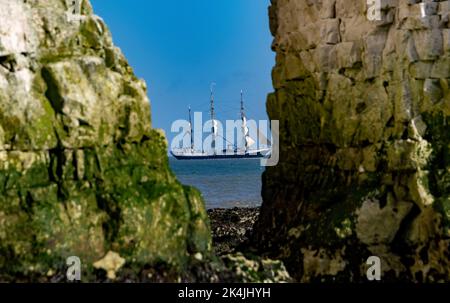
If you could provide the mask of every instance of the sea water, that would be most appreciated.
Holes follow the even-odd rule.
[[[256,159],[234,159],[212,160],[180,160],[170,157],[169,160],[170,166],[177,176],[181,183],[195,187],[201,191],[208,209],[215,208],[250,207],[260,206],[262,201],[261,194],[261,178],[265,168],[260,165],[260,160]]]

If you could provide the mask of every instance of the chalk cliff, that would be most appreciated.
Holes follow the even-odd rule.
[[[431,1],[381,0],[380,10],[367,5],[365,0],[271,0],[270,15],[271,30],[274,37],[273,48],[277,55],[273,75],[274,92],[268,96],[267,109],[271,119],[280,121],[280,165],[266,170],[263,180],[263,204],[255,238],[262,249],[285,260],[288,269],[299,281],[366,281],[367,260],[371,255],[381,258],[382,280],[450,281],[450,118],[450,1]]]
[[[211,245],[210,234],[203,202],[197,190],[182,186],[169,169],[164,136],[151,127],[149,102],[144,81],[137,79],[120,50],[113,45],[111,35],[102,19],[94,15],[88,1],[40,0],[1,0],[0,5],[0,271],[3,277],[31,277],[50,276],[66,268],[66,257],[75,256],[80,258],[83,272],[89,275],[93,270],[93,264],[112,251],[125,260],[125,267],[138,268],[158,263],[180,268],[189,262],[190,256],[209,253]]]

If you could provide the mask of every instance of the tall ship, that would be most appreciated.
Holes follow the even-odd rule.
[[[189,131],[185,134],[190,136],[190,146],[177,149],[172,149],[170,152],[172,156],[179,160],[191,160],[224,159],[251,159],[269,157],[271,153],[271,142],[258,129],[257,131],[260,142],[264,142],[266,147],[262,148],[253,148],[257,142],[250,136],[250,131],[247,122],[244,105],[243,91],[241,91],[240,108],[240,114],[242,123],[241,128],[243,141],[240,145],[229,142],[218,133],[218,123],[215,117],[215,113],[214,94],[213,87],[211,87],[210,104],[210,116],[212,123],[212,127],[211,131],[212,137],[211,149],[206,151],[204,150],[198,150],[194,144],[194,133],[192,124],[191,109],[189,106]],[[226,149],[217,150],[216,146],[217,140],[223,140],[230,144]]]

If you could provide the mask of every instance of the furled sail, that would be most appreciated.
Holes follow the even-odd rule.
[[[247,121],[245,117],[243,117],[242,120],[242,127],[245,143],[245,145],[246,149],[247,149],[252,146],[256,143],[256,141],[252,139],[249,135],[249,129],[247,125]]]
[[[190,148],[192,149],[194,148],[193,145],[193,131],[191,123],[189,123],[189,128],[186,133],[187,136],[188,134],[191,146]]]
[[[247,136],[245,137],[246,143],[247,148],[252,146],[257,142],[250,137],[251,136]]]
[[[242,120],[242,126],[244,137],[248,136],[249,132],[249,128],[247,126],[247,121],[245,117],[243,117]]]
[[[219,135],[218,134],[218,122],[217,120],[213,120],[212,125],[212,130],[215,136]]]

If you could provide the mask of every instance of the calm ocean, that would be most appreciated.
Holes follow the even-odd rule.
[[[169,162],[172,169],[183,184],[194,186],[201,191],[206,202],[207,209],[214,208],[251,207],[260,206],[262,201],[261,196],[261,176],[265,168],[260,166],[260,161],[256,159],[220,160],[180,160],[170,157]]]

